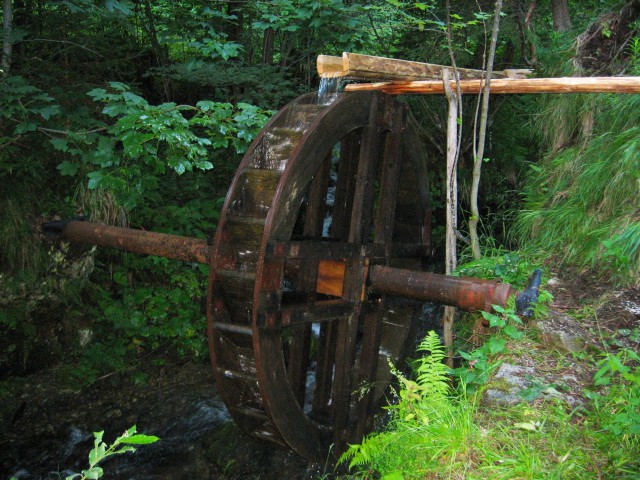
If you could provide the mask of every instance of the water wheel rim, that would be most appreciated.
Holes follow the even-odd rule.
[[[265,219],[255,269],[251,312],[251,324],[253,365],[243,371],[251,385],[239,389],[234,386],[226,395],[224,389],[230,385],[225,375],[232,361],[222,358],[226,355],[224,343],[216,340],[222,334],[216,326],[216,309],[212,306],[221,299],[215,293],[216,276],[222,264],[223,229],[217,232],[212,265],[209,311],[209,334],[214,371],[222,390],[222,397],[230,408],[230,412],[243,429],[255,437],[268,440],[275,444],[288,445],[305,458],[323,459],[330,444],[345,437],[336,434],[335,421],[345,428],[345,412],[334,413],[327,422],[319,422],[310,417],[288,383],[282,339],[277,328],[265,328],[266,312],[281,307],[282,293],[283,261],[274,261],[271,255],[274,243],[290,241],[302,198],[306,189],[337,139],[343,139],[351,132],[368,127],[372,120],[380,123],[380,113],[372,113],[372,105],[381,103],[382,95],[366,93],[342,95],[331,105],[322,109],[302,133],[282,170]],[[221,220],[221,225],[228,219],[234,200],[239,198],[238,193],[243,174],[250,166],[264,138],[278,126],[278,121],[290,113],[297,106],[315,102],[315,98],[307,96],[299,98],[280,112],[263,130],[245,157],[230,189]],[[405,324],[402,344],[394,353],[394,362],[405,353],[411,328]],[[237,404],[254,402],[254,407],[240,411]],[[411,146],[404,146],[410,156],[416,153]],[[259,396],[262,403],[250,399]],[[350,399],[344,408],[352,408]],[[371,127],[379,130],[381,123]],[[390,111],[398,111],[395,105]],[[252,415],[257,418],[247,420]]]

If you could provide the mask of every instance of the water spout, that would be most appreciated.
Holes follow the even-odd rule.
[[[345,81],[343,76],[334,76],[332,77],[326,76],[321,77],[318,92],[318,105],[328,105],[332,103],[337,96],[337,94],[344,86]]]

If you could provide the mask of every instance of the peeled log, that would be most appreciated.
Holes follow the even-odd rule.
[[[317,70],[320,78],[346,77],[350,78],[367,79],[371,81],[394,80],[410,81],[430,79],[442,79],[443,68],[449,70],[451,78],[454,78],[454,69],[451,67],[435,64],[395,59],[344,52],[342,57],[322,55],[317,56]],[[494,72],[492,78],[514,77],[521,78],[532,71],[521,69],[513,69]],[[481,70],[459,68],[457,72],[460,79],[481,79],[487,74]]]
[[[640,93],[640,77],[563,77],[559,78],[509,79],[491,79],[491,94],[536,94],[549,93],[553,94],[566,93]],[[444,86],[442,81],[412,81],[408,82],[387,82],[363,84],[353,84],[345,86],[345,91],[375,90],[394,95],[405,94],[445,94]],[[484,80],[459,80],[460,93],[467,94],[478,94],[484,86]],[[456,83],[451,81],[451,88],[456,90]]]

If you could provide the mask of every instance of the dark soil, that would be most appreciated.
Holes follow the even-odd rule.
[[[640,286],[622,287],[616,287],[587,275],[568,270],[550,280],[546,287],[555,296],[551,307],[555,310],[571,315],[576,315],[586,328],[590,330],[592,343],[597,344],[599,348],[605,349],[625,347],[640,351]]]

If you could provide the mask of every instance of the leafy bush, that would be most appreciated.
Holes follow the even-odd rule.
[[[89,190],[103,189],[114,193],[119,203],[129,209],[139,205],[146,196],[159,189],[159,177],[172,170],[180,175],[195,170],[211,170],[214,166],[210,159],[213,150],[218,151],[232,147],[236,153],[243,153],[266,120],[269,113],[251,105],[241,103],[235,106],[228,103],[201,101],[194,106],[165,103],[155,106],[150,104],[143,98],[133,93],[127,85],[117,82],[111,82],[108,89],[94,89],[87,93],[94,101],[106,104],[101,113],[111,121],[97,123],[95,128],[82,133],[71,133],[51,140],[54,147],[71,157],[57,165],[61,175],[87,177]]]

